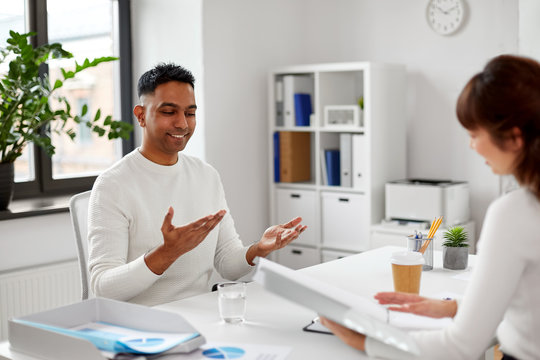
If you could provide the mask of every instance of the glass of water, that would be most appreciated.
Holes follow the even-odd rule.
[[[246,283],[242,282],[231,281],[231,282],[218,283],[218,301],[220,316],[225,323],[241,323],[246,319],[244,318],[246,306]]]

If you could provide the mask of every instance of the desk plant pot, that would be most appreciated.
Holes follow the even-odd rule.
[[[458,226],[447,229],[443,234],[444,241],[443,245],[443,268],[454,270],[462,270],[467,268],[468,264],[468,234],[462,226]]]
[[[0,163],[0,210],[6,210],[11,200],[13,195],[14,185],[14,162],[9,162],[7,163]]]

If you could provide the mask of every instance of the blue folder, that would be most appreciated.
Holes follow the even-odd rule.
[[[340,186],[340,153],[339,149],[329,149],[325,151],[328,185],[331,186]]]
[[[295,121],[295,126],[310,126],[310,116],[312,113],[311,97],[310,94],[300,93],[295,93],[294,96]]]

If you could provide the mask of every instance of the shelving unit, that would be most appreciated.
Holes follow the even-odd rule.
[[[386,182],[406,177],[405,76],[405,67],[401,65],[381,64],[366,62],[356,62],[294,66],[277,69],[269,74],[269,143],[270,205],[271,223],[281,223],[295,216],[302,216],[308,228],[300,238],[277,253],[274,259],[283,264],[293,268],[300,268],[343,256],[364,251],[370,248],[370,226],[381,221],[384,216],[384,186]],[[274,174],[283,164],[275,165],[274,136],[275,132],[306,132],[310,134],[310,180],[300,182],[275,182]],[[308,78],[312,83],[307,90],[311,97],[313,113],[308,126],[296,126],[284,114],[290,109],[291,97],[295,90],[290,88],[290,76]],[[351,186],[326,186],[321,162],[327,149],[340,149],[340,157],[349,153]],[[339,105],[358,106],[359,97],[363,98],[363,110],[359,111],[362,120],[355,125],[342,124],[329,126],[325,119],[325,107]],[[344,148],[346,138],[352,139],[353,144]],[[342,134],[348,134],[340,141]]]

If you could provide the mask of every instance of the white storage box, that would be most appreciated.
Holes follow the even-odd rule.
[[[89,300],[18,318],[9,320],[8,325],[8,337],[12,352],[26,354],[40,359],[61,360],[106,360],[99,349],[94,346],[90,341],[47,330],[23,323],[24,321],[37,323],[62,328],[71,328],[85,324],[100,321],[124,327],[152,332],[191,333],[199,332],[178,314],[143,306],[108,299],[94,298]],[[195,350],[206,342],[203,336],[199,334],[199,336],[185,342],[183,350],[187,352]]]
[[[369,249],[369,214],[366,201],[366,196],[362,194],[350,194],[344,193],[324,192],[322,195],[322,222],[323,246],[334,249],[350,251],[364,251]]]
[[[287,267],[295,270],[315,265],[320,264],[321,260],[319,250],[314,248],[305,247],[293,245],[291,244],[279,250],[278,253],[277,262]]]
[[[318,244],[317,232],[318,222],[316,219],[316,211],[317,207],[316,202],[316,196],[314,191],[289,189],[276,189],[276,205],[277,213],[276,215],[278,223],[285,223],[296,217],[301,216],[302,218],[302,224],[308,226],[306,230],[293,242],[296,244],[314,245]]]

